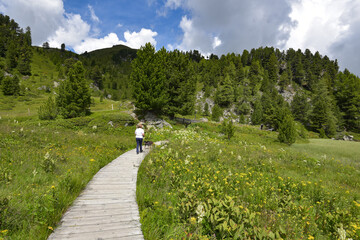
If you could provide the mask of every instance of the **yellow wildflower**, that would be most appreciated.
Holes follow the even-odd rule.
[[[308,240],[314,240],[315,238],[311,235],[309,235]]]
[[[90,162],[94,162],[96,160],[94,159],[90,159]]]
[[[49,226],[48,225],[48,229],[52,231],[54,230],[53,227]]]

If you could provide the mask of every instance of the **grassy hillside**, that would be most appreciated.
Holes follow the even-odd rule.
[[[248,126],[237,126],[234,138],[229,141],[220,133],[218,124],[200,123],[181,130],[173,131],[166,130],[155,133],[160,136],[171,136],[168,145],[152,152],[143,162],[140,168],[138,178],[137,199],[139,203],[142,227],[146,239],[341,239],[340,233],[345,231],[347,238],[360,239],[360,186],[358,181],[360,174],[360,143],[318,139],[302,144],[296,144],[291,147],[279,143],[275,132],[262,131],[257,128]]]

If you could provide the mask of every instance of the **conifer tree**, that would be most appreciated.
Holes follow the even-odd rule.
[[[212,109],[212,113],[211,118],[213,121],[219,122],[220,120],[220,118],[223,114],[222,110],[216,103]]]
[[[312,103],[312,109],[310,114],[310,118],[312,126],[315,130],[320,131],[320,129],[324,129],[326,133],[329,137],[335,135],[337,120],[334,115],[334,108],[335,106],[334,101],[330,95],[329,97],[326,84],[324,79],[321,79],[319,83],[316,88],[316,90],[313,96]]]
[[[284,118],[279,127],[279,132],[278,137],[279,141],[285,143],[289,145],[293,144],[296,140],[296,130],[295,123],[291,115],[287,114]]]
[[[225,107],[230,105],[234,100],[234,89],[233,89],[229,74],[228,76],[227,74],[221,83],[216,94],[216,101],[218,105],[223,106]]]
[[[133,89],[133,96],[135,99],[135,106],[139,109],[145,111],[154,111],[161,112],[166,107],[168,100],[168,95],[166,85],[166,73],[165,75],[166,67],[165,68],[166,60],[166,51],[163,47],[158,53],[155,54],[155,47],[148,43],[139,49],[137,53],[137,58],[134,59],[131,65],[132,67],[131,78]]]
[[[259,99],[255,101],[252,114],[251,115],[251,121],[253,125],[257,125],[261,123],[263,119],[263,108],[260,100]]]
[[[203,112],[204,116],[209,116],[209,106],[207,102],[206,102],[204,106],[204,114]]]
[[[70,118],[82,116],[86,115],[90,113],[90,107],[91,101],[90,90],[88,85],[85,79],[84,72],[85,71],[81,62],[79,61],[74,64],[72,68],[69,69],[67,77],[60,85],[58,94],[56,100],[56,104],[58,108],[59,114],[66,118]]]
[[[224,120],[221,126],[221,132],[225,134],[228,140],[229,140],[234,136],[235,128],[233,125],[233,123],[231,119],[229,120]]]

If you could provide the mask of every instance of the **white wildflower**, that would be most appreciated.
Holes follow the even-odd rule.
[[[50,158],[50,153],[48,152],[47,151],[44,157],[46,160]]]
[[[200,203],[197,208],[196,211],[197,216],[198,214],[198,223],[201,223],[203,219],[203,218],[205,215],[205,213],[203,205]]]
[[[337,229],[337,231],[339,235],[339,239],[342,240],[346,240],[346,232],[344,228],[343,230],[343,226],[344,225],[340,224],[340,228]]]

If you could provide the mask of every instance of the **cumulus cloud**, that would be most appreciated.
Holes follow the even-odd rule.
[[[125,45],[131,48],[138,49],[143,46],[148,42],[156,46],[156,40],[153,38],[158,34],[148,29],[141,29],[140,32],[134,32],[126,31],[124,34],[125,41],[119,39],[116,33],[111,33],[106,36],[102,38],[86,38],[82,41],[73,47],[75,52],[79,53],[83,53],[86,51],[92,51],[97,49],[108,48],[114,45],[118,45],[120,44]]]
[[[45,0],[27,1],[19,0],[0,0],[1,10],[5,14],[10,16],[23,28],[30,26],[32,34],[32,40],[34,45],[40,45],[47,40],[47,37],[54,34],[59,28],[59,23],[62,23],[64,18],[64,13],[65,13],[62,0],[53,0],[51,1]]]
[[[304,49],[308,48],[313,52],[318,51],[321,53],[327,53],[331,45],[343,39],[349,28],[349,24],[340,20],[343,13],[342,10],[349,4],[345,1],[323,1],[303,0],[298,2],[293,2],[292,7],[292,11],[290,15],[291,19],[297,23],[295,27],[291,29],[290,36],[286,44],[286,48],[297,48]]]
[[[341,66],[347,67],[352,71],[360,73],[360,61],[358,57],[360,49],[360,25],[360,1],[350,0],[339,1],[331,0],[318,1],[310,0],[276,0],[272,1],[264,0],[243,1],[233,0],[220,1],[216,0],[167,0],[164,5],[166,9],[171,10],[181,8],[189,12],[188,16],[183,16],[178,26],[184,31],[181,41],[170,46],[184,50],[199,49],[205,56],[209,53],[224,54],[231,52],[241,53],[243,49],[250,49],[262,46],[272,46],[285,50],[291,48],[304,50],[308,48],[313,52],[318,51],[323,55],[339,59]]]
[[[41,46],[45,41],[49,42],[50,47],[60,48],[62,43],[71,48],[77,53],[81,53],[98,49],[110,47],[114,45],[121,44],[134,48],[139,48],[143,45],[148,42],[156,46],[156,39],[157,33],[149,29],[142,28],[139,32],[132,32],[128,31],[124,32],[124,37],[125,41],[119,39],[117,33],[109,33],[103,37],[97,37],[101,31],[97,26],[101,21],[97,16],[92,6],[88,5],[93,25],[83,20],[80,14],[66,13],[63,4],[63,0],[54,0],[50,1],[46,0],[27,1],[21,0],[0,0],[0,11],[10,16],[24,28],[30,25],[32,32],[33,45]],[[117,27],[122,27],[122,24],[118,24]]]
[[[169,8],[174,8],[181,7],[191,12],[191,18],[186,17],[181,20],[180,26],[184,33],[182,40],[177,47],[184,50],[197,49],[204,53],[212,52],[219,54],[230,52],[242,52],[243,49],[249,49],[262,46],[271,46],[282,47],[289,34],[289,30],[293,23],[289,16],[291,11],[291,7],[288,0],[278,0],[274,1],[262,0],[245,1],[229,0],[225,1],[209,0],[168,0],[165,5]]]
[[[62,19],[63,23],[57,29],[54,34],[47,38],[51,47],[55,47],[59,48],[62,43],[67,43],[65,44],[73,47],[81,43],[83,39],[87,38],[89,34],[91,28],[89,24],[83,21],[80,15],[76,14],[66,14],[66,18]]]

